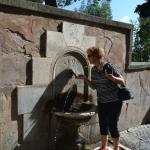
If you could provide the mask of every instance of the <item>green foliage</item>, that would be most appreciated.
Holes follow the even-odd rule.
[[[60,5],[62,7],[67,6],[73,4],[74,2],[81,1],[83,2],[85,0],[56,0],[59,7]],[[106,1],[110,2],[112,0],[93,0],[96,1],[103,1],[101,2]]]
[[[99,0],[88,0],[87,5],[84,0],[83,0],[81,6],[78,11],[84,13],[92,15],[101,17],[107,19],[112,19],[111,9],[110,6],[110,1],[112,0],[103,0],[103,1],[101,0],[99,3]]]
[[[81,1],[79,0],[56,0],[58,5],[58,6],[62,7],[70,5],[77,1]]]
[[[56,0],[57,1],[58,6],[61,6],[61,7],[67,6],[73,4],[74,2],[81,1],[83,4],[85,0]],[[100,2],[102,3],[106,1],[110,2],[111,0],[93,0],[93,2],[98,4]],[[89,0],[86,0],[86,1],[89,1]],[[90,1],[91,1],[91,0]]]
[[[132,57],[132,61],[146,62],[150,61],[150,18],[144,18],[146,19],[141,19],[139,22],[139,26],[135,28],[135,36],[134,47]]]
[[[111,12],[110,1],[108,0],[106,2],[102,4],[100,11],[100,16],[107,19],[112,19],[112,13]]]
[[[79,1],[81,0],[56,0],[57,6],[62,7],[70,5],[74,2]],[[29,1],[41,3],[45,0],[27,0]]]

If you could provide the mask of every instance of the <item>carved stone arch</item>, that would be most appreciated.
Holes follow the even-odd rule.
[[[67,47],[61,51],[57,52],[55,56],[56,57],[53,57],[51,68],[51,70],[52,74],[53,74],[56,63],[59,59],[66,55],[70,55],[71,57],[71,55],[77,59],[85,66],[86,66],[86,68],[88,71],[89,72],[85,75],[89,76],[90,74],[90,65],[87,59],[85,51],[84,51],[77,47],[73,47],[69,46]]]
[[[69,47],[69,46],[62,50],[63,51],[57,52],[57,53],[53,59],[50,72],[51,72],[53,83],[54,81],[53,88],[53,97],[55,100],[55,95],[56,95],[61,92],[62,88],[64,88],[63,86],[68,86],[66,89],[70,88],[71,84],[73,84],[74,83],[70,83],[69,87],[67,84],[68,80],[66,76],[69,73],[66,71],[71,71],[76,74],[74,75],[82,74],[87,75],[85,76],[90,77],[90,66],[88,60],[84,51],[77,47]],[[87,87],[83,90],[87,90],[88,92],[88,87]],[[60,84],[62,85],[61,86],[58,87],[58,86]],[[57,86],[58,88],[55,90]],[[60,82],[62,83],[58,83]],[[57,91],[57,93],[55,92]],[[61,79],[62,78],[64,79]],[[65,84],[63,85],[62,84]]]

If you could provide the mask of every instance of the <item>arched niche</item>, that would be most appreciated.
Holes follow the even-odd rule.
[[[84,52],[83,51],[76,48],[72,48],[73,47],[69,48],[66,48],[68,49],[64,51],[59,53],[56,57],[54,63],[53,61],[52,70],[53,89],[53,95],[54,103],[56,104],[63,105],[64,98],[65,100],[67,96],[67,93],[75,87],[77,93],[83,94],[83,95],[85,102],[88,96],[88,87],[87,83],[83,80],[79,79],[76,79],[76,76],[80,75],[78,74],[83,74],[90,78],[90,68],[89,63]]]

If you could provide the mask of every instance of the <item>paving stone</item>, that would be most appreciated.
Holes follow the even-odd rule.
[[[150,146],[149,148],[150,142],[150,125],[142,125],[137,127],[136,127],[128,129],[128,130],[121,132],[121,135],[120,140],[123,145],[125,145],[133,150],[150,150]]]

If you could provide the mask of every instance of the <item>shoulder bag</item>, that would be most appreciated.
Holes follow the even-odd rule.
[[[121,85],[119,88],[118,95],[119,99],[123,101],[129,100],[134,98],[131,92],[125,85]]]

